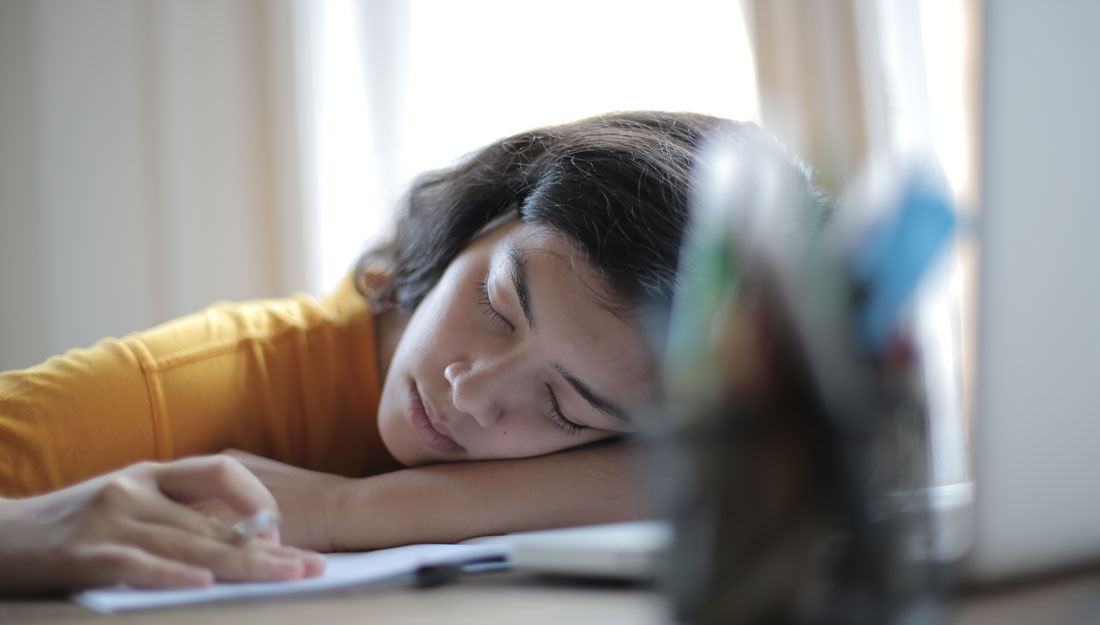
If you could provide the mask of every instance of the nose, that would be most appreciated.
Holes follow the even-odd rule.
[[[530,386],[522,381],[529,368],[520,354],[503,354],[496,356],[460,359],[445,367],[444,374],[452,389],[452,401],[456,409],[468,415],[483,427],[488,427],[499,420],[509,405],[515,402],[517,394]]]

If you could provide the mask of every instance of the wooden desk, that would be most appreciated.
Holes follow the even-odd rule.
[[[654,625],[671,623],[665,600],[654,590],[607,585],[579,585],[508,573],[500,573],[470,578],[436,588],[416,589],[403,584],[376,585],[337,593],[282,599],[200,605],[102,616],[66,600],[0,600],[0,623],[99,625],[109,623],[177,625],[336,623],[367,622],[388,625],[441,624],[478,625],[540,625],[545,624]],[[1073,625],[1100,623],[1100,572],[974,595],[954,604],[945,623],[956,625]]]
[[[973,595],[958,603],[954,622],[964,625],[1089,625],[1100,624],[1100,571],[1091,571],[1025,584],[1018,584]]]
[[[600,625],[655,625],[669,622],[664,602],[658,592],[639,588],[608,585],[577,585],[510,573],[496,573],[472,577],[435,588],[417,589],[405,584],[376,585],[342,592],[274,600],[245,601],[141,611],[104,616],[64,599],[42,600],[0,600],[0,623],[98,625],[117,622],[132,625],[205,625],[238,624],[242,625],[371,623],[383,625],[446,624],[493,625],[552,625],[593,623]]]

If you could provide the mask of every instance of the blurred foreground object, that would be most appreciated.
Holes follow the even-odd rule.
[[[914,343],[905,322],[906,307],[924,272],[954,232],[954,215],[942,187],[921,170],[899,171],[898,193],[872,211],[851,206],[834,216],[784,150],[766,135],[723,136],[705,159],[693,230],[682,259],[683,283],[671,315],[666,361],[671,433],[658,439],[659,489],[675,521],[676,535],[668,581],[678,620],[689,623],[888,623],[937,614],[936,587],[939,574],[929,514],[927,420]]]

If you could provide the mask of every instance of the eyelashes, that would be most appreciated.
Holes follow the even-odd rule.
[[[577,434],[587,429],[587,427],[571,421],[565,417],[561,410],[550,384],[545,384],[549,400],[549,408],[548,415],[551,421],[563,429],[569,434]]]
[[[570,435],[577,434],[589,428],[588,427],[574,422],[565,417],[550,384],[545,384],[547,395],[547,418],[553,423]],[[474,288],[482,314],[493,323],[511,331],[515,330],[513,324],[493,307],[489,295],[488,287],[489,275]]]
[[[494,323],[514,331],[515,327],[510,322],[493,307],[489,297],[488,288],[488,282],[489,276],[487,275],[484,281],[480,282],[476,288],[476,294],[483,314]]]

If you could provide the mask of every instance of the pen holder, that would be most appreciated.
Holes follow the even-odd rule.
[[[806,187],[782,156],[765,148],[753,158],[717,158],[718,177],[707,184],[684,260],[684,281],[672,310],[666,359],[667,401],[664,430],[654,438],[653,464],[658,493],[675,525],[675,538],[665,582],[678,622],[700,625],[753,623],[878,624],[903,622],[920,612],[926,623],[938,619],[939,573],[929,555],[933,540],[926,486],[929,478],[927,420],[921,384],[905,328],[893,316],[932,252],[914,245],[900,275],[879,270],[897,258],[862,256],[864,267],[855,267],[831,242]],[[876,243],[902,241],[939,214],[910,212],[878,229]]]
[[[724,369],[737,375],[725,379],[723,394],[706,402],[669,404],[672,425],[654,439],[653,457],[658,494],[674,522],[675,538],[665,582],[679,622],[699,625],[753,623],[893,623],[916,610],[937,609],[938,573],[927,555],[932,539],[926,495],[927,457],[926,420],[916,379],[908,367],[868,368],[862,389],[866,396],[850,402],[847,414],[836,415],[815,390],[791,336],[768,323],[762,307],[748,312],[732,316],[723,336],[754,334],[756,351],[749,352],[749,341],[737,340],[739,365]]]

